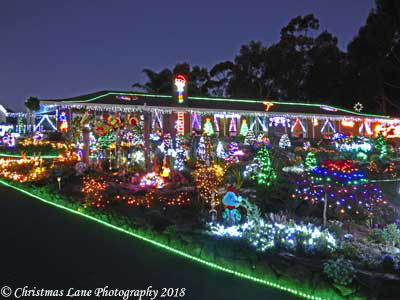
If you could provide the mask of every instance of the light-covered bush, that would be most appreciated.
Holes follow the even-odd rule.
[[[387,245],[394,246],[400,246],[400,231],[397,226],[396,224],[389,224],[384,228],[383,233],[384,238]]]
[[[376,243],[380,244],[385,242],[385,239],[384,234],[382,230],[377,228],[373,228],[369,233],[367,237],[368,241],[375,243]]]
[[[219,236],[238,238],[243,238],[250,244],[255,247],[257,251],[264,252],[271,248],[286,250],[294,252],[298,251],[316,253],[330,253],[335,251],[337,247],[337,242],[333,235],[326,230],[322,230],[318,227],[312,224],[302,225],[298,225],[293,222],[287,224],[271,223],[261,219],[258,222],[250,221],[240,225],[227,227],[216,224],[210,224],[210,228],[211,234]]]
[[[347,285],[351,284],[355,276],[355,270],[351,262],[341,257],[335,260],[328,260],[328,261],[324,263],[324,272],[334,283],[346,286]]]

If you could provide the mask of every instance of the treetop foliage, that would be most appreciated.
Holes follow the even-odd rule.
[[[400,0],[377,0],[375,9],[370,12],[365,24],[349,44],[346,52],[339,49],[337,37],[325,30],[321,32],[319,20],[312,14],[295,17],[281,29],[280,40],[270,45],[265,45],[259,41],[252,41],[242,46],[232,61],[228,60],[217,64],[210,69],[198,66],[191,67],[188,63],[179,63],[171,70],[167,68],[158,72],[148,69],[143,70],[148,79],[145,84],[135,83],[133,87],[147,92],[169,94],[173,91],[172,81],[174,74],[184,74],[189,78],[188,94],[194,96],[243,97],[250,98],[330,104],[352,109],[356,102],[362,102],[366,112],[400,114],[400,104],[397,104],[400,94]]]

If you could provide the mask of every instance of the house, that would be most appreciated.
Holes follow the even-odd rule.
[[[292,136],[301,136],[307,138],[318,138],[338,132],[349,135],[372,136],[377,133],[373,129],[386,127],[399,121],[386,116],[363,113],[323,104],[271,101],[259,99],[239,99],[189,96],[176,94],[172,95],[160,95],[144,93],[115,91],[100,91],[94,93],[63,99],[44,99],[39,102],[49,110],[65,111],[72,115],[75,109],[86,109],[98,117],[105,112],[120,115],[131,113],[149,112],[150,129],[159,128],[165,132],[186,134],[204,129],[204,125],[211,123],[214,133],[219,136],[235,136],[239,133],[242,126],[247,126],[256,133],[263,132],[269,135],[280,135],[287,133]]]

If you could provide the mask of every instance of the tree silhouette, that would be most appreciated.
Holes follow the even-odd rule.
[[[39,111],[40,109],[40,102],[38,98],[34,97],[30,97],[25,101],[25,105],[29,110],[33,112],[35,111]]]

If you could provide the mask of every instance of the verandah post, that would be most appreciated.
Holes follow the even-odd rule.
[[[84,145],[83,150],[83,161],[88,167],[89,165],[90,142],[90,132],[88,127],[83,126],[82,128],[83,142]]]
[[[144,156],[145,162],[146,172],[150,172],[151,166],[150,162],[149,145],[149,140],[150,124],[151,120],[150,115],[150,113],[146,111],[143,112],[144,118],[143,138],[144,140]]]

